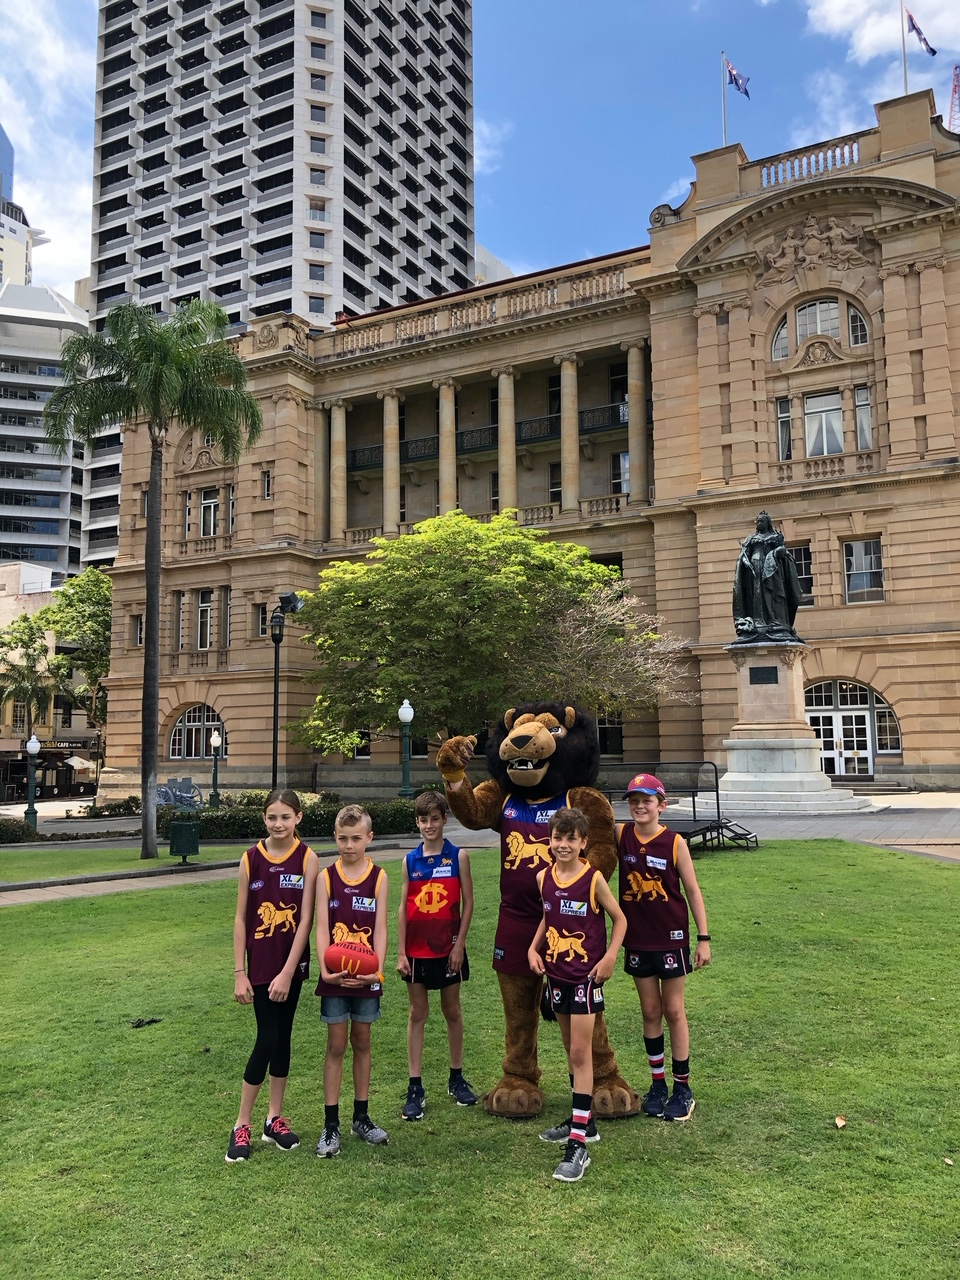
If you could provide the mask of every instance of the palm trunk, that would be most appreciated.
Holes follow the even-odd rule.
[[[151,460],[147,507],[147,520],[144,567],[146,593],[144,623],[143,669],[141,723],[141,775],[142,859],[156,858],[158,854],[156,829],[159,714],[161,535],[163,440],[165,433],[162,424],[150,423]]]

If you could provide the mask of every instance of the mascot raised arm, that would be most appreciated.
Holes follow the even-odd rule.
[[[548,701],[521,705],[506,711],[487,741],[486,756],[489,778],[474,789],[466,772],[477,738],[461,736],[450,738],[439,748],[437,760],[453,815],[466,827],[476,830],[491,828],[500,832],[500,905],[493,960],[500,987],[505,1019],[505,1053],[502,1079],[483,1099],[487,1112],[513,1118],[538,1116],[543,1106],[537,1050],[542,978],[531,973],[526,953],[543,915],[536,877],[551,861],[548,826],[551,815],[562,806],[575,807],[585,813],[591,825],[585,858],[608,879],[617,863],[614,815],[607,798],[594,787],[599,769],[599,747],[595,722],[575,708]],[[639,1112],[639,1097],[621,1076],[608,1038],[605,1020],[601,1013],[596,1017],[593,1044],[594,1084],[593,1111],[599,1117],[629,1116]]]

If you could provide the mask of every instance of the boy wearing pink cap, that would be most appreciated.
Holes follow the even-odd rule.
[[[686,1122],[696,1106],[689,1084],[689,1033],[684,1002],[685,975],[710,963],[710,941],[706,912],[687,844],[679,834],[669,831],[659,820],[668,803],[663,784],[654,774],[639,774],[631,780],[623,797],[628,803],[633,822],[618,825],[619,901],[627,921],[624,970],[634,978],[641,1004],[645,1045],[653,1082],[641,1105],[644,1115]],[[670,1031],[674,1088],[668,1095],[664,1066],[664,1018]],[[697,925],[697,946],[691,963],[688,904]]]

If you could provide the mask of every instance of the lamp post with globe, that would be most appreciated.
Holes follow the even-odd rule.
[[[37,829],[37,810],[35,805],[36,785],[36,759],[41,747],[41,745],[34,732],[26,743],[27,761],[28,768],[27,779],[27,806],[24,813],[24,820],[36,833]]]
[[[212,753],[212,785],[209,797],[209,807],[217,810],[220,806],[220,795],[218,789],[218,770],[219,754],[222,743],[222,737],[218,729],[214,729],[211,735],[210,742]]]
[[[402,783],[398,794],[400,798],[408,799],[413,797],[414,793],[410,780],[411,736],[410,725],[414,717],[415,712],[408,699],[404,700],[397,713],[401,724],[402,734]]]

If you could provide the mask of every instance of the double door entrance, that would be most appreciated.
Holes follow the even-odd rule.
[[[873,776],[873,754],[868,713],[858,711],[808,712],[807,719],[820,741],[822,769],[830,776]]]

